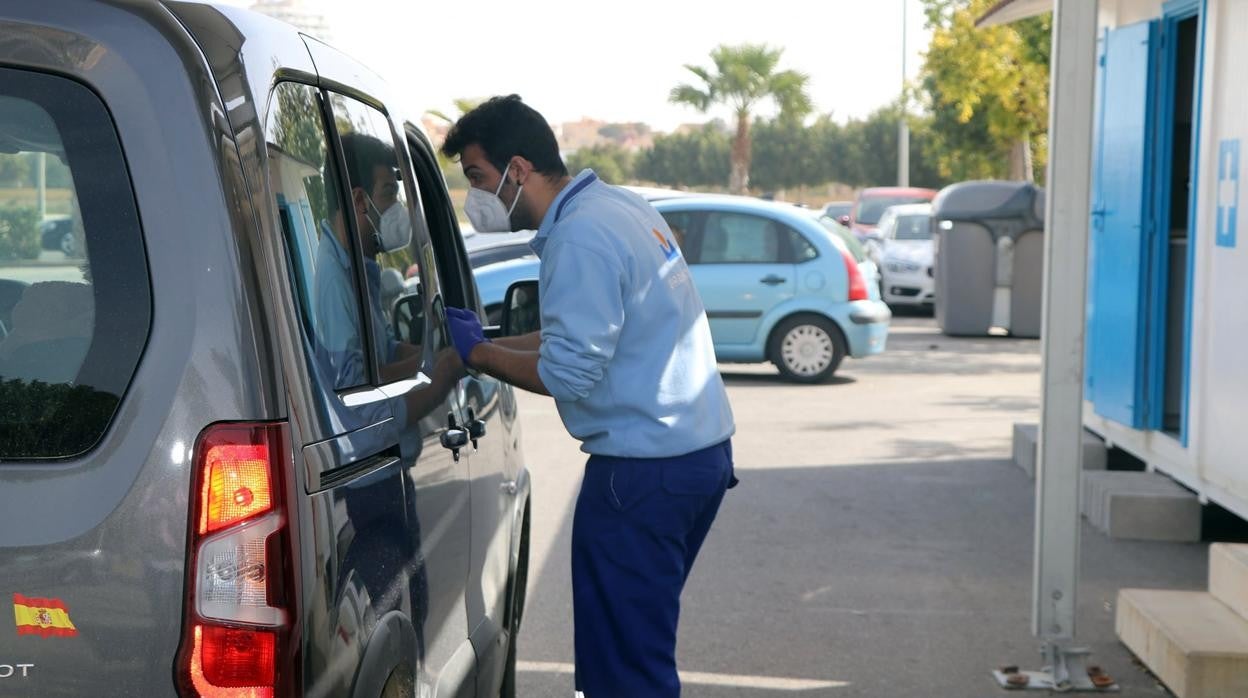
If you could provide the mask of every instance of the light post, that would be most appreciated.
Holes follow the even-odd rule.
[[[902,51],[901,56],[902,72],[898,143],[898,187],[908,187],[910,170],[909,161],[909,131],[906,116],[907,112],[906,103],[906,85],[907,41],[906,10],[907,0],[902,0]]]

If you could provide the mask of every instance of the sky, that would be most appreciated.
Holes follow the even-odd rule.
[[[838,121],[863,116],[896,98],[902,85],[902,5],[907,6],[907,75],[914,80],[928,41],[919,0],[677,0],[631,0],[625,4],[574,0],[479,0],[475,2],[429,2],[394,0],[304,0],[304,4],[321,10],[331,25],[333,45],[368,65],[402,91],[407,108],[454,113],[452,99],[516,93],[553,123],[592,118],[608,121],[643,121],[662,131],[709,118],[693,109],[668,103],[671,87],[697,78],[683,68],[685,64],[711,66],[709,53],[717,44],[762,43],[785,49],[779,67],[807,73],[816,113],[831,113]],[[225,0],[225,4],[250,6],[254,0]],[[722,109],[709,116],[729,117]]]

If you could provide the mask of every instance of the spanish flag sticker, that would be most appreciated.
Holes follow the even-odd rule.
[[[58,599],[32,598],[15,593],[13,594],[17,635],[61,636],[68,637],[76,636],[78,632],[70,619],[66,606]]]

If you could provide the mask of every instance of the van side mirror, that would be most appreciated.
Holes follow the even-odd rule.
[[[541,330],[541,324],[538,283],[534,280],[514,282],[508,289],[504,299],[502,317],[502,336],[519,336]]]

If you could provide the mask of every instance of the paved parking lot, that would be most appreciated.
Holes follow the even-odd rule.
[[[679,654],[688,696],[998,696],[988,672],[1003,663],[1038,669],[1037,642],[1029,635],[1034,484],[1009,462],[1011,423],[1037,419],[1039,388],[1038,342],[1005,338],[953,339],[939,335],[931,318],[896,318],[887,355],[845,363],[836,382],[821,387],[783,384],[770,366],[722,366],[738,422],[735,452],[741,485],[730,493],[685,591]],[[550,401],[526,394],[522,399],[525,453],[534,479],[533,571],[521,646],[521,696],[570,696],[572,651],[569,555],[571,513],[584,459],[562,428]],[[1114,542],[1084,526],[1079,638],[1094,650],[1094,660],[1121,681],[1124,696],[1166,695],[1117,642],[1113,630],[1115,590],[1124,586],[1203,588],[1207,553],[1202,545]]]

